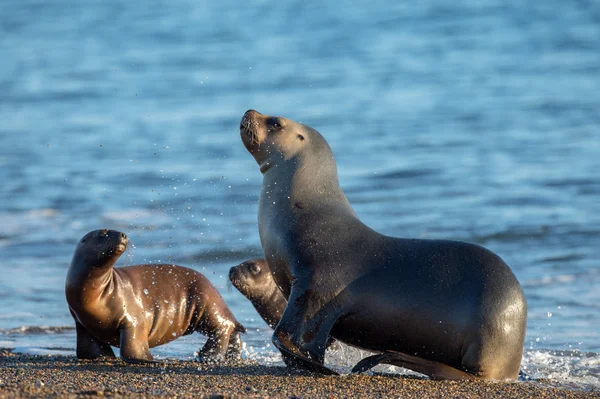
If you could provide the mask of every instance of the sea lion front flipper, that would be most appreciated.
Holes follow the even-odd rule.
[[[340,375],[337,372],[332,370],[304,355],[292,344],[289,341],[286,336],[279,332],[275,332],[272,339],[275,347],[280,350],[285,364],[289,367],[296,369],[302,369],[326,375]]]
[[[439,362],[431,361],[418,357],[399,352],[392,351],[388,351],[384,353],[367,357],[356,364],[352,370],[353,373],[360,373],[370,369],[379,364],[390,364],[396,366],[403,367],[428,376],[433,379],[440,380],[455,380],[476,379],[476,376]]]
[[[150,362],[155,363],[149,350],[149,346],[146,333],[142,328],[130,326],[127,326],[120,329],[120,355],[123,360],[130,363],[141,363]]]
[[[78,359],[116,358],[116,357],[110,345],[100,341],[88,332],[83,325],[76,321],[76,334],[77,338],[76,355]]]
[[[325,367],[324,363],[325,351],[329,342],[329,332],[339,317],[332,311],[332,301],[312,312],[308,311],[315,308],[317,298],[311,298],[312,291],[299,289],[293,285],[286,308],[279,323],[275,329],[272,340],[274,345],[280,350],[286,364],[291,367],[305,369],[327,375],[337,375],[338,373]]]

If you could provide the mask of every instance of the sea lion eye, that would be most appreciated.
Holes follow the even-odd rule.
[[[87,240],[85,239],[83,239],[82,238],[81,243],[83,243]]]
[[[303,135],[299,134],[298,133],[297,137],[300,141],[304,141],[305,139],[305,137]]]
[[[261,272],[260,265],[259,267],[256,263],[252,263],[249,265],[249,269],[252,274],[256,274],[260,273],[260,270]]]
[[[281,129],[283,124],[279,118],[272,118],[269,120],[269,124],[270,130],[274,130]]]

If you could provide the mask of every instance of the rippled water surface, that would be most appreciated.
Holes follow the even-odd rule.
[[[380,232],[395,236],[458,239],[480,243],[502,256],[513,269],[528,296],[529,312],[524,366],[533,376],[600,385],[600,274],[598,249],[600,234],[600,6],[596,2],[431,1],[409,4],[374,1],[342,6],[297,2],[244,4],[227,0],[216,2],[96,2],[11,0],[2,2],[0,17],[0,267],[0,345],[35,353],[56,350],[74,353],[74,330],[57,327],[73,325],[64,297],[64,278],[76,243],[86,232],[103,226],[127,232],[136,248],[121,259],[120,265],[150,262],[178,262],[203,272],[219,289],[236,315],[251,331],[246,335],[247,355],[266,362],[279,360],[270,343],[270,332],[243,296],[225,287],[228,267],[261,254],[256,222],[261,173],[239,140],[238,122],[246,108],[293,118],[312,126],[326,136],[337,158],[341,185],[362,220]],[[190,357],[204,339],[193,335],[153,351],[163,357]],[[353,364],[357,355],[343,350],[328,360],[341,367]]]

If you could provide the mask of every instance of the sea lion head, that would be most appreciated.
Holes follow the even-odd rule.
[[[78,243],[75,251],[74,260],[79,264],[84,264],[90,267],[101,267],[109,264],[112,266],[126,249],[128,244],[128,239],[126,234],[115,230],[101,229],[87,233]]]
[[[328,144],[318,131],[308,126],[280,116],[272,116],[264,115],[254,110],[248,110],[241,119],[240,126],[240,135],[245,146],[258,163],[263,174],[273,166],[292,159],[299,161],[307,157],[316,157],[333,160],[333,154]]]
[[[255,259],[253,260],[249,260],[231,268],[229,272],[229,281],[245,296],[251,299],[260,296],[259,294],[263,294],[271,291],[267,289],[275,284],[268,265],[264,259]]]

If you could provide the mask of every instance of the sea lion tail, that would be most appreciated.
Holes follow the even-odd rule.
[[[455,380],[474,379],[478,378],[474,375],[460,370],[442,363],[428,360],[400,352],[388,351],[384,353],[368,357],[360,361],[352,370],[353,373],[363,372],[372,368],[379,364],[383,363],[406,368],[426,375],[433,379],[442,380]]]
[[[235,324],[235,331],[242,333],[246,333],[247,331],[247,329],[240,323],[236,321]]]

